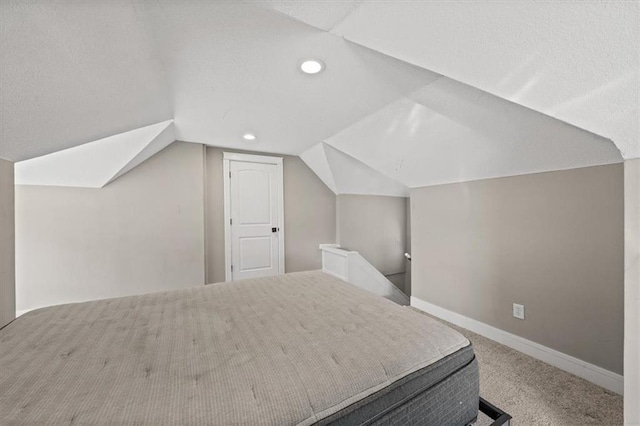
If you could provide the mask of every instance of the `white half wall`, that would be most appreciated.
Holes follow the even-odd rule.
[[[123,296],[204,285],[203,146],[178,142],[171,145],[114,182],[100,189],[16,185],[16,256],[17,308],[19,312],[50,305]]]
[[[369,292],[381,296],[401,305],[409,305],[409,297],[405,294],[380,272],[356,251],[352,251],[341,248],[336,244],[320,244],[319,247],[322,253],[322,271],[326,273],[337,277]]]

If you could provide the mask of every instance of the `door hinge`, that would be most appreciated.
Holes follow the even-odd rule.
[[[229,178],[231,178],[231,173],[229,170]]]
[[[230,220],[230,225],[232,225],[232,217]]]
[[[231,272],[233,272],[233,265],[231,265]]]

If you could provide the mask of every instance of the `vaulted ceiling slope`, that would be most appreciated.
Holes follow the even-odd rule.
[[[531,1],[497,2],[442,1],[390,2],[345,0],[339,6],[325,7],[327,2],[270,2],[274,10],[380,52],[433,71],[592,132],[615,142],[625,158],[640,158],[640,1],[543,2]]]
[[[34,1],[1,1],[0,6],[0,157],[13,161],[24,160],[174,118],[162,67],[150,36],[135,8],[125,2]]]
[[[640,156],[638,103],[639,71],[638,3],[608,2],[377,2],[373,1],[311,2],[271,1],[233,2],[192,1],[156,2],[7,1],[0,3],[0,157],[17,162],[171,120],[174,139],[230,148],[299,155],[320,175],[330,173],[325,182],[337,193],[400,193],[411,187],[611,163]],[[312,57],[325,61],[326,69],[318,75],[305,75],[298,70],[301,60]],[[256,143],[242,140],[245,131],[257,134]],[[367,187],[371,178],[379,184]]]
[[[620,154],[614,144],[601,137],[456,81],[443,77],[437,81],[384,108],[326,140],[327,144],[338,149],[410,188],[581,167],[620,162]]]

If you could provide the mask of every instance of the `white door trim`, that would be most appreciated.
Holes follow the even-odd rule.
[[[230,199],[230,161],[249,162],[267,164],[273,164],[277,166],[277,183],[279,230],[279,274],[284,274],[285,268],[284,243],[285,238],[284,215],[283,163],[282,157],[276,157],[228,152],[223,152],[223,171],[224,193],[224,217],[225,225],[224,230],[225,252],[225,281],[232,281],[231,263],[232,259],[231,250],[231,226],[230,222],[231,218]]]

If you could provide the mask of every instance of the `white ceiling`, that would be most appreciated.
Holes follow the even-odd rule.
[[[372,49],[444,75],[582,128],[614,141],[626,159],[640,157],[640,119],[638,115],[640,100],[640,1],[606,1],[582,2],[548,2],[528,1],[496,2],[441,1],[391,2],[369,1],[345,1],[340,10],[320,10],[320,5],[308,6],[306,1],[291,7],[288,2],[273,2],[276,10]]]
[[[364,1],[323,2],[269,1],[245,2],[31,2],[0,2],[0,112],[0,157],[17,162],[174,118],[176,139],[224,147],[302,156],[334,192],[383,193],[390,179],[401,188],[587,166],[622,161],[619,148],[626,158],[640,157],[640,135],[638,109],[640,78],[638,2],[386,2]],[[325,61],[325,72],[309,77],[298,70],[300,60],[311,57]],[[372,187],[361,173],[362,166],[385,177]],[[245,142],[240,136],[249,130],[259,136],[256,142]]]
[[[149,7],[147,16],[154,33],[171,87],[178,139],[218,146],[298,155],[312,145],[327,138],[356,121],[427,84],[438,76],[433,73],[355,45],[343,39],[253,5],[234,3],[196,2],[177,2],[173,5],[161,3]],[[299,71],[299,63],[307,57],[319,57],[326,63],[326,71],[317,75],[306,75]],[[241,135],[248,131],[256,133],[258,143],[242,141]]]
[[[142,25],[136,10],[125,2],[23,2],[1,1],[0,9],[0,157],[13,161],[24,160],[173,118],[173,114],[161,66],[149,35]]]

